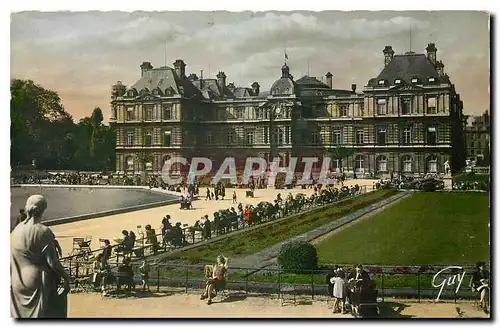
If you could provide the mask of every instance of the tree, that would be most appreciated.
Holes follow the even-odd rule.
[[[95,107],[93,111],[91,117],[92,129],[92,133],[90,139],[90,146],[89,148],[90,152],[90,156],[93,157],[95,156],[95,142],[96,134],[101,125],[103,120],[103,116],[102,111],[99,107]]]
[[[355,153],[354,149],[350,148],[342,147],[343,146],[338,146],[332,149],[329,149],[328,153],[333,160],[343,160],[343,159],[354,155]]]

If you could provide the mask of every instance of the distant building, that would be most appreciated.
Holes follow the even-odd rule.
[[[466,127],[465,133],[467,154],[467,158],[472,160],[476,160],[478,164],[485,165],[489,165],[489,155],[490,133],[490,117],[487,109],[483,114],[479,116],[475,116],[471,117],[472,123]],[[483,163],[483,161],[487,161]]]
[[[385,177],[392,173],[417,176],[429,173],[444,173],[443,165],[447,160],[455,172],[465,165],[465,146],[464,135],[465,117],[462,112],[463,105],[441,62],[437,61],[435,44],[430,43],[426,49],[428,54],[407,53],[395,56],[391,46],[385,46],[382,72],[370,80],[360,93],[354,83],[349,90],[333,89],[333,73],[326,73],[326,83],[308,75],[295,80],[287,63],[281,69],[281,77],[275,81],[268,92],[261,92],[259,83],[255,82],[249,87],[237,87],[227,82],[225,72],[219,72],[216,79],[206,79],[193,73],[186,77],[184,61],[178,60],[170,67],[153,68],[150,62],[141,64],[141,78],[128,88],[119,82],[113,86],[110,121],[116,127],[117,137],[116,154],[117,171],[126,174],[133,174],[145,171],[155,174],[160,173],[165,160],[175,156],[182,156],[189,159],[194,156],[210,156],[217,166],[226,157],[235,156],[239,169],[247,156],[260,156],[269,160],[278,155],[287,166],[291,156],[299,156],[298,171],[301,157],[323,157],[336,147],[350,148],[354,154],[333,161],[331,170],[344,172],[349,175]],[[321,162],[314,166],[319,169]]]

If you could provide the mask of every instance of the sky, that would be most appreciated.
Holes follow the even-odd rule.
[[[225,71],[228,83],[233,82],[238,86],[250,86],[253,81],[259,82],[262,91],[267,91],[273,82],[281,76],[285,48],[289,58],[288,63],[295,80],[307,74],[322,79],[329,70],[333,75],[333,88],[350,89],[352,84],[357,84],[359,92],[370,78],[377,76],[383,67],[383,48],[390,44],[398,55],[410,50],[423,54],[428,43],[435,42],[438,56],[464,102],[464,113],[471,115],[479,115],[489,108],[490,50],[489,17],[485,12],[423,11],[375,12],[362,11],[286,12],[271,11],[261,12],[90,12],[23,12],[11,14],[11,78],[30,79],[46,88],[58,92],[65,108],[76,120],[90,115],[94,107],[100,107],[108,120],[111,85],[121,80],[128,87],[140,78],[140,63],[150,61],[154,67],[169,66],[177,59],[185,60],[187,74],[204,72],[204,76],[214,78],[218,71]]]

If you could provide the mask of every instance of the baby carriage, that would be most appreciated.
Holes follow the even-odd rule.
[[[380,314],[377,300],[378,296],[378,292],[375,287],[372,281],[365,281],[359,280],[350,282],[348,286],[348,298],[346,304],[347,309],[354,317],[369,318],[376,317]]]

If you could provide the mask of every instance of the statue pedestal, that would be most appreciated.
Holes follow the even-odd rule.
[[[443,178],[444,186],[444,190],[452,190],[453,182],[453,180],[451,174],[447,173],[449,174],[445,174]]]

